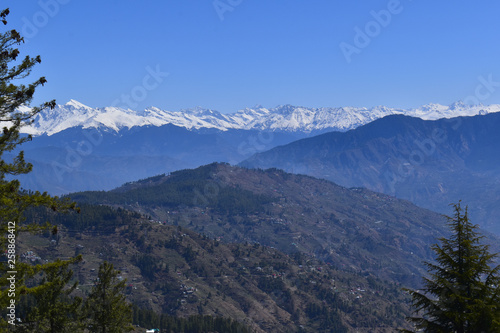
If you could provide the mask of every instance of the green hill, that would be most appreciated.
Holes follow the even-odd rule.
[[[71,199],[84,203],[102,204],[129,209],[171,225],[178,225],[226,242],[257,243],[274,247],[288,254],[299,252],[308,254],[326,262],[337,268],[365,274],[370,274],[399,283],[411,286],[417,286],[425,269],[422,264],[422,260],[432,260],[430,244],[445,232],[443,216],[418,207],[408,202],[386,195],[359,188],[348,189],[327,181],[305,176],[289,174],[275,169],[263,170],[251,170],[234,167],[224,164],[211,164],[197,169],[179,171],[167,176],[159,176],[128,184],[109,192],[84,192],[71,195]]]

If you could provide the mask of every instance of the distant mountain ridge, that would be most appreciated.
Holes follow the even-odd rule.
[[[379,106],[369,108],[353,107],[329,107],[315,108],[287,105],[283,105],[269,109],[259,106],[242,109],[234,113],[224,114],[214,110],[206,109],[200,107],[178,111],[168,111],[153,107],[138,111],[116,107],[92,108],[72,99],[63,105],[57,105],[53,110],[45,110],[35,116],[33,125],[24,128],[23,132],[37,136],[45,134],[50,135],[75,127],[92,128],[108,128],[117,132],[122,129],[127,128],[147,126],[161,126],[169,124],[188,129],[214,129],[222,131],[233,129],[268,131],[303,132],[307,133],[326,130],[345,131],[358,127],[389,115],[400,114],[416,117],[426,120],[432,120],[462,116],[469,116],[499,112],[500,105],[496,104],[487,106],[482,105],[470,106],[459,101],[449,106],[445,106],[438,104],[429,104],[413,109],[404,109]]]
[[[319,178],[324,178],[346,187],[363,187],[409,200],[422,207],[444,213],[449,209],[448,205],[461,199],[470,206],[470,215],[473,221],[492,231],[500,234],[500,225],[498,221],[500,210],[498,203],[500,191],[500,135],[498,131],[500,124],[500,113],[479,116],[427,121],[416,118],[398,115],[389,116],[358,128],[347,132],[332,132],[300,140],[256,154],[239,165],[246,167],[267,169],[274,167],[290,172],[304,174]]]

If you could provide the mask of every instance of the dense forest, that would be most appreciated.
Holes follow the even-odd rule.
[[[72,200],[83,203],[94,204],[137,205],[144,205],[156,207],[171,208],[182,206],[192,207],[197,206],[203,207],[208,206],[212,207],[219,212],[227,214],[250,213],[260,210],[263,204],[268,204],[274,200],[270,197],[256,194],[238,187],[224,186],[219,179],[214,179],[212,174],[216,171],[218,163],[214,163],[204,168],[199,168],[192,170],[181,170],[172,173],[168,176],[162,175],[127,184],[113,191],[103,192],[98,191],[74,193],[69,196]]]

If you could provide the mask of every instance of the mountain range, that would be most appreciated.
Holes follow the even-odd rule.
[[[38,136],[43,134],[52,135],[70,128],[80,127],[85,128],[107,128],[117,132],[122,129],[127,128],[146,126],[159,126],[170,124],[188,129],[214,129],[225,131],[231,129],[269,131],[303,132],[308,133],[327,130],[344,131],[351,129],[389,115],[400,114],[416,117],[427,120],[492,113],[500,111],[500,105],[485,105],[468,106],[461,102],[457,102],[449,106],[445,106],[438,104],[430,104],[412,109],[404,109],[379,106],[370,108],[358,107],[333,107],[312,108],[288,105],[284,105],[269,109],[259,106],[243,109],[234,113],[224,114],[214,110],[204,109],[200,107],[178,111],[168,111],[153,107],[138,111],[116,107],[92,108],[71,99],[68,103],[44,110],[35,117],[32,125],[22,130],[27,133]]]
[[[333,132],[303,139],[256,154],[240,164],[243,166],[264,169],[274,167],[295,173],[299,173],[330,180],[340,185],[350,187],[363,187],[409,200],[420,206],[440,212],[448,212],[449,204],[462,199],[470,208],[470,215],[473,221],[494,232],[500,233],[500,207],[498,203],[500,199],[500,136],[498,130],[500,126],[500,113],[486,115],[429,121],[401,115],[389,116],[345,133]]]
[[[52,110],[45,110],[36,116],[32,125],[24,130],[33,134],[35,139],[23,145],[26,157],[34,166],[34,173],[20,177],[25,188],[59,194],[85,190],[110,190],[124,183],[182,169],[193,168],[213,162],[225,162],[263,169],[274,167],[327,179],[346,187],[361,187],[407,199],[423,207],[445,213],[449,203],[462,199],[471,206],[471,217],[486,228],[500,234],[500,225],[495,218],[500,214],[498,203],[500,193],[499,166],[499,105],[469,107],[459,102],[449,106],[430,104],[417,109],[403,110],[385,107],[367,108],[323,108],[319,109],[285,106],[269,109],[258,107],[225,115],[213,110],[197,109],[173,112],[150,108],[140,112],[111,107],[94,109],[73,100]]]
[[[139,112],[114,107],[92,108],[72,100],[51,110],[44,110],[35,117],[33,124],[22,129],[26,133],[30,133],[35,138],[22,146],[27,160],[35,166],[31,174],[20,177],[23,187],[57,195],[84,190],[109,190],[127,182],[181,169],[192,168],[217,161],[237,164],[257,153],[301,139],[330,131],[345,131],[393,114],[408,114],[426,119],[449,118],[459,115],[493,114],[500,110],[500,105],[480,106],[467,106],[460,102],[447,106],[431,104],[415,109],[404,110],[386,107],[362,108],[345,107],[339,108],[309,108],[286,105],[270,109],[261,107],[249,108],[230,114],[222,114],[216,111],[199,108],[174,112],[151,108]]]
[[[281,115],[283,122],[272,122],[263,110],[252,128],[229,127],[231,117],[208,110],[197,109],[183,112],[174,123],[165,120],[169,112],[155,111],[159,116],[115,108],[93,109],[71,100],[67,105],[39,114],[27,131],[35,137],[22,146],[27,158],[35,164],[34,172],[21,180],[24,187],[32,189],[50,188],[52,193],[67,193],[75,190],[100,190],[69,194],[70,199],[78,202],[82,213],[64,217],[54,212],[33,211],[27,219],[40,223],[48,219],[62,225],[61,236],[34,236],[21,245],[24,251],[36,251],[43,259],[69,253],[84,254],[86,261],[76,274],[82,285],[82,293],[89,290],[99,260],[113,261],[131,282],[127,289],[128,297],[144,310],[179,316],[205,314],[234,318],[258,332],[279,331],[323,332],[333,328],[337,331],[384,332],[404,325],[403,317],[409,313],[407,296],[400,287],[419,287],[427,268],[422,261],[433,261],[433,253],[429,245],[447,234],[444,216],[413,204],[415,203],[445,213],[451,210],[447,204],[463,199],[470,207],[471,218],[494,232],[500,230],[495,218],[500,212],[497,204],[500,197],[499,114],[496,106],[470,108],[458,103],[448,107],[434,106],[418,111],[421,117],[402,112],[381,116],[383,112],[342,114],[343,122],[313,121],[319,110],[287,106],[269,110],[268,115]],[[487,233],[486,241],[497,252],[498,238]],[[239,167],[220,162],[197,167],[212,161],[241,162]],[[308,121],[305,116],[309,111],[314,115]],[[239,114],[252,114],[248,108]]]

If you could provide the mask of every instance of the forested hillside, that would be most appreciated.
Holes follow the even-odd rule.
[[[128,184],[109,192],[87,192],[72,194],[70,198],[82,203],[104,204],[135,211],[167,224],[182,226],[226,242],[255,243],[272,246],[289,254],[299,252],[308,254],[339,268],[372,274],[392,281],[409,285],[418,285],[425,269],[421,261],[433,259],[428,245],[444,233],[444,219],[438,214],[417,207],[408,202],[385,195],[358,188],[348,189],[326,181],[304,176],[290,174],[277,170],[249,170],[222,164],[212,164],[197,169],[179,171],[167,176],[159,176]]]
[[[84,261],[75,267],[75,277],[80,283],[77,295],[85,295],[93,283],[99,263],[106,259],[121,271],[121,277],[127,280],[126,296],[134,305],[134,323],[148,327],[159,326],[163,328],[188,327],[187,321],[181,324],[177,318],[199,315],[190,319],[191,325],[214,325],[213,320],[203,316],[231,318],[257,332],[283,331],[324,332],[347,332],[355,329],[361,332],[383,332],[392,327],[405,327],[404,317],[408,314],[407,297],[398,284],[381,280],[373,275],[334,267],[300,252],[290,255],[273,248],[255,243],[225,243],[178,226],[167,225],[147,218],[136,213],[104,206],[81,205],[81,212],[63,215],[41,209],[28,212],[27,219],[39,224],[49,219],[59,225],[57,234],[48,233],[23,237],[22,247],[25,261],[35,262],[82,254]],[[238,332],[244,332],[242,326],[217,318],[220,325],[240,327]]]

